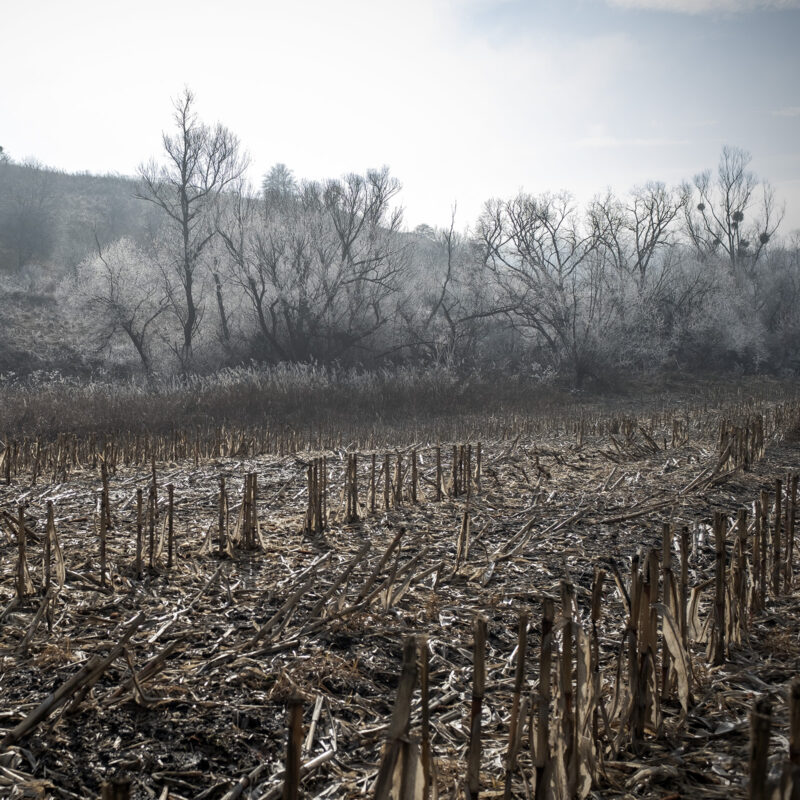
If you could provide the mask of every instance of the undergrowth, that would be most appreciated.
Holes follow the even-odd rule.
[[[416,426],[454,418],[550,414],[580,414],[595,411],[656,409],[683,404],[714,403],[751,397],[777,399],[795,395],[796,384],[771,380],[710,379],[702,383],[672,378],[628,384],[606,394],[577,393],[557,385],[528,378],[478,373],[463,375],[446,368],[400,368],[369,371],[300,365],[225,369],[212,375],[178,376],[149,384],[133,381],[119,381],[101,373],[85,380],[52,372],[36,372],[22,377],[9,372],[0,376],[0,430],[12,436],[51,436],[59,432],[165,431],[220,424],[248,425],[275,424],[303,431],[341,426]]]

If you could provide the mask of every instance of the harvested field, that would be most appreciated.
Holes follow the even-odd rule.
[[[103,784],[129,781],[131,798],[274,798],[285,796],[331,797],[493,797],[746,798],[751,755],[750,713],[757,699],[772,703],[765,775],[777,781],[789,754],[789,693],[800,662],[800,620],[793,518],[800,452],[797,405],[761,403],[634,416],[471,422],[462,439],[437,447],[431,436],[395,449],[392,442],[348,442],[333,434],[305,442],[287,434],[191,432],[152,442],[132,437],[21,443],[3,453],[0,552],[0,797],[99,797]]]

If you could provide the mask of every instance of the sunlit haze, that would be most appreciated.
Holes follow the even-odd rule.
[[[0,61],[4,82],[0,113],[0,144],[15,161],[33,158],[61,170],[134,174],[139,164],[160,153],[160,133],[171,125],[172,99],[189,85],[203,121],[223,123],[236,133],[251,157],[250,178],[255,185],[274,162],[285,162],[299,178],[325,178],[387,164],[402,183],[406,225],[444,225],[457,202],[459,228],[473,222],[486,198],[567,188],[582,200],[611,188],[620,192],[649,179],[673,184],[717,163],[721,147],[728,143],[753,153],[752,170],[772,183],[788,210],[783,233],[800,225],[800,2],[724,0],[553,0],[547,3],[506,0],[367,0],[278,2],[186,0],[126,2],[30,0],[3,4]]]

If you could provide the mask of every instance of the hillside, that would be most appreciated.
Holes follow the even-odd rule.
[[[124,235],[142,240],[153,221],[152,210],[135,198],[136,180],[127,177],[111,175],[70,174],[51,169],[35,163],[21,164],[0,161],[0,273],[20,273],[32,265],[44,264],[56,271],[72,268],[95,249],[95,235],[104,246]]]
[[[86,348],[86,324],[83,318],[70,312],[70,306],[52,292],[28,291],[18,288],[6,288],[2,291],[3,313],[3,324],[0,328],[0,374],[26,375],[33,372],[57,372],[79,376],[100,368],[101,360]]]

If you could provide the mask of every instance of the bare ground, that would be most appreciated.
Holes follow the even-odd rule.
[[[333,518],[323,535],[308,537],[301,532],[306,500],[305,469],[298,456],[159,465],[158,483],[175,485],[177,558],[170,571],[163,552],[156,569],[138,580],[134,572],[135,490],[149,485],[149,469],[120,466],[110,480],[113,526],[108,543],[112,590],[99,586],[96,508],[101,479],[95,470],[76,470],[65,484],[30,486],[18,481],[0,488],[0,506],[14,514],[18,503],[27,503],[29,562],[34,584],[41,585],[41,554],[47,499],[55,504],[57,530],[67,569],[66,582],[23,650],[42,597],[34,595],[13,608],[17,542],[8,523],[0,536],[0,677],[0,734],[11,729],[94,655],[107,653],[137,611],[145,616],[127,649],[136,670],[169,647],[165,664],[139,686],[130,686],[131,669],[124,656],[116,660],[77,708],[58,711],[0,757],[0,797],[95,797],[104,780],[129,775],[135,797],[222,797],[241,777],[262,764],[262,772],[242,796],[278,797],[286,743],[286,701],[295,694],[304,698],[304,729],[315,728],[302,760],[326,757],[303,781],[308,797],[370,797],[399,675],[402,642],[410,634],[429,636],[432,742],[440,797],[460,797],[469,731],[473,620],[479,612],[488,618],[487,687],[483,715],[482,781],[485,797],[502,796],[518,617],[523,610],[531,618],[525,691],[537,683],[541,598],[557,595],[562,577],[574,581],[584,623],[595,564],[627,574],[631,555],[639,548],[660,547],[662,522],[692,529],[691,584],[710,577],[714,551],[707,526],[715,509],[732,515],[800,463],[800,445],[777,435],[755,468],[686,487],[718,461],[714,441],[705,435],[674,449],[653,426],[651,438],[590,435],[579,446],[572,432],[483,442],[482,487],[471,499],[471,541],[467,559],[456,567],[456,547],[466,499],[434,501],[432,449],[420,445],[420,499],[369,515],[365,506],[367,458],[361,458],[362,521],[345,526],[338,503],[344,465],[341,453],[328,452]],[[756,697],[774,698],[773,773],[787,754],[786,687],[800,665],[800,599],[792,594],[770,601],[721,669],[707,666],[703,644],[693,644],[693,703],[684,725],[677,702],[665,704],[662,730],[647,736],[641,753],[605,745],[592,792],[595,797],[745,798],[749,711]],[[257,471],[263,549],[222,559],[215,554],[218,478],[226,475],[232,503],[241,497],[243,475]],[[604,686],[613,686],[625,612],[613,579],[605,583],[600,639]],[[531,797],[531,759],[526,731],[513,786],[514,796]],[[399,545],[368,585],[370,576],[402,528]],[[336,587],[343,570],[353,562],[352,573]],[[417,700],[412,731],[418,728]]]

